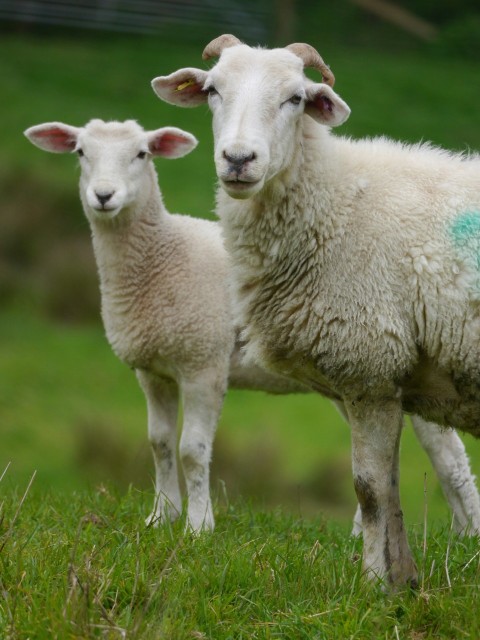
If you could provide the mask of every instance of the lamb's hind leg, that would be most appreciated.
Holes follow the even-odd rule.
[[[185,477],[188,496],[188,525],[193,531],[197,532],[203,529],[214,529],[214,518],[210,496],[209,481],[209,471],[214,437],[226,390],[228,376],[226,368],[223,372],[218,368],[203,371],[192,380],[183,380],[182,385],[184,420],[182,434],[180,442],[180,456]]]
[[[400,439],[403,421],[402,409],[399,400],[394,398],[387,398],[380,402],[361,399],[345,404],[351,426],[352,438],[352,458],[355,489],[362,511],[364,548],[363,553],[364,568],[370,577],[377,576],[393,587],[414,586],[417,582],[417,570],[410,551],[404,527],[399,494],[399,467],[398,460]]]
[[[441,429],[435,424],[424,420],[418,416],[412,416],[412,423],[418,438],[429,457],[440,481],[444,494],[453,512],[455,529],[470,535],[480,535],[480,499],[476,485],[475,477],[472,473],[464,445],[456,431],[452,429]]]
[[[177,435],[176,429],[178,409],[178,388],[176,382],[172,380],[155,376],[144,371],[137,371],[137,377],[146,397],[148,417],[148,433],[153,455],[155,468],[155,501],[153,511],[147,518],[146,523],[157,525],[163,521],[176,519],[181,513],[182,503],[179,485],[176,455]]]

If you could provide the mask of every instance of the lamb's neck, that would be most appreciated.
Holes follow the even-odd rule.
[[[120,293],[129,295],[136,291],[141,291],[144,284],[148,282],[153,265],[158,262],[167,242],[165,230],[170,216],[163,205],[159,188],[152,190],[151,195],[143,205],[122,211],[116,220],[106,222],[100,221],[91,223],[93,245],[99,274],[102,297],[104,304],[107,297],[117,297]]]

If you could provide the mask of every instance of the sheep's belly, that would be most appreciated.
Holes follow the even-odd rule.
[[[454,427],[480,438],[480,376],[477,371],[449,373],[441,369],[429,358],[421,354],[413,373],[396,383],[391,378],[391,391],[400,390],[403,410],[407,413],[415,414],[445,427]],[[343,379],[339,385],[332,374],[332,366],[328,371],[319,358],[314,362],[306,356],[299,358],[278,347],[276,350],[270,349],[263,352],[263,358],[273,370],[296,380],[331,399],[347,401],[356,397],[364,397],[367,393],[374,401],[376,394],[381,401],[388,386],[386,379],[374,381],[374,376],[367,375],[352,376],[348,385]]]
[[[427,365],[423,361],[420,367],[402,386],[402,401],[403,407],[406,412],[419,415],[428,420],[447,427],[451,426],[470,433],[476,437],[480,437],[480,379],[474,375],[453,376]]]
[[[247,346],[247,356],[253,362],[260,361],[265,368],[300,384],[331,399],[340,401],[343,395],[335,386],[329,378],[321,372],[320,367],[306,355],[299,357],[294,353],[290,353],[289,351],[278,346],[270,346],[264,350],[263,345],[257,346],[256,357],[248,352],[248,344]]]

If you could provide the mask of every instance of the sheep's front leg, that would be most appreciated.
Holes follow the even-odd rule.
[[[137,377],[146,397],[148,417],[148,433],[153,455],[155,468],[155,501],[153,510],[146,520],[147,525],[152,524],[156,525],[166,520],[174,520],[180,515],[182,507],[181,495],[179,486],[176,453],[177,438],[178,388],[175,381],[164,378],[160,378],[146,372],[137,370]]]
[[[362,516],[360,504],[357,504],[357,508],[353,520],[352,536],[359,537],[362,533]],[[336,400],[332,402],[336,407],[339,412],[346,423],[349,426],[347,411],[346,410],[343,402],[337,401]]]
[[[412,416],[412,423],[417,436],[430,459],[439,479],[445,496],[454,514],[454,524],[457,531],[473,535],[480,535],[480,499],[476,485],[475,477],[472,473],[465,447],[457,432],[452,429],[442,429],[434,423],[428,422],[417,416]]]
[[[400,504],[399,487],[399,445],[403,420],[401,404],[397,399],[385,399],[378,403],[362,400],[345,403],[352,431],[352,460],[355,491],[361,507],[362,515],[364,547],[363,554],[364,568],[370,577],[377,576],[396,589],[406,585],[413,586],[417,585],[417,570],[408,545]]]
[[[184,381],[182,385],[184,418],[182,434],[180,442],[180,455],[186,483],[188,498],[188,526],[195,532],[205,529],[214,530],[214,518],[210,496],[209,481],[209,474],[213,443],[217,424],[223,403],[227,385],[227,371],[222,375],[217,371],[208,370],[200,373],[195,380]]]

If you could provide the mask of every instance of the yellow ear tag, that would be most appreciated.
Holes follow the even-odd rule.
[[[182,83],[176,87],[176,91],[181,91],[188,87],[195,84],[195,80],[194,79],[190,79],[183,83]]]

